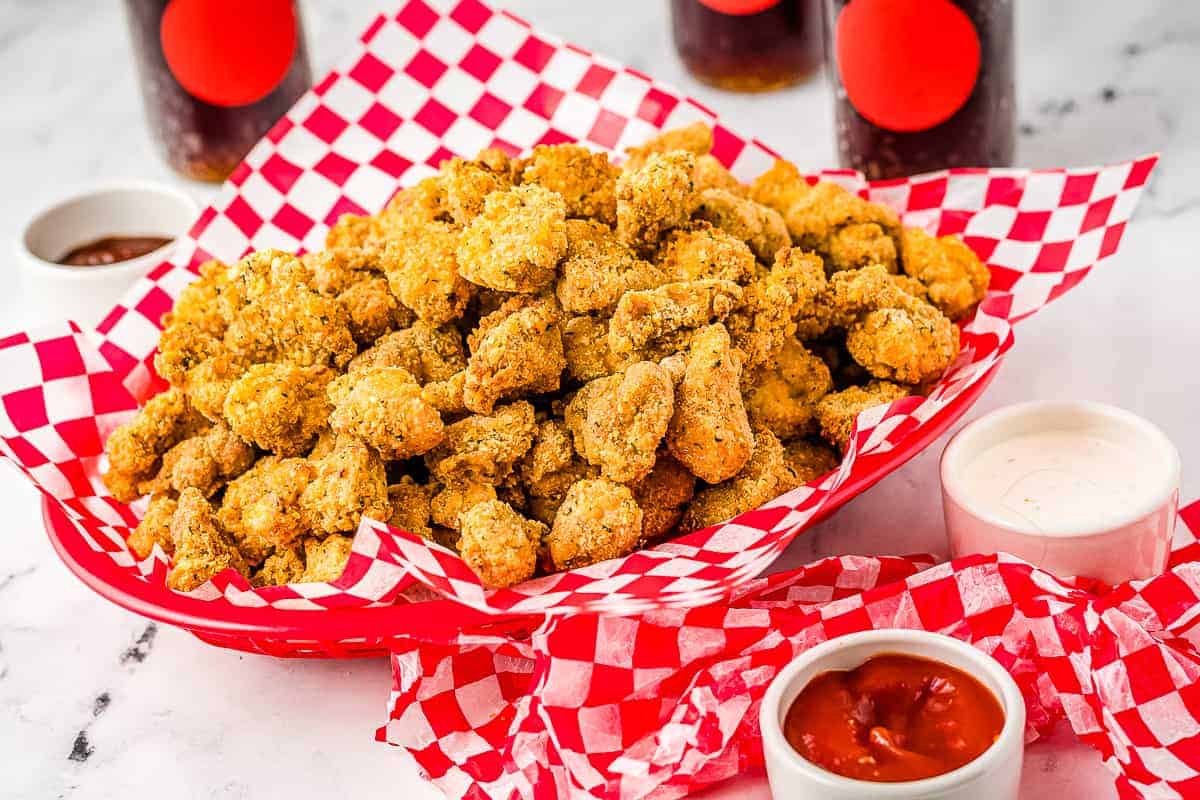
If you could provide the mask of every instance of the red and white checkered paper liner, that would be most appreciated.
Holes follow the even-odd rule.
[[[745,180],[768,168],[776,155],[760,142],[734,133],[705,108],[629,68],[557,40],[475,0],[410,0],[394,15],[376,18],[361,38],[361,47],[301,100],[255,147],[167,262],[150,272],[91,334],[62,325],[0,339],[0,449],[65,510],[93,549],[108,554],[119,567],[160,585],[167,561],[160,551],[139,562],[123,543],[137,515],[108,496],[100,480],[103,438],[162,384],[151,368],[162,315],[209,256],[232,261],[253,248],[321,248],[326,228],[342,213],[380,210],[397,188],[432,173],[442,159],[496,145],[515,153],[539,144],[577,140],[612,150],[642,141],[657,130],[702,119],[714,125],[714,155]],[[828,503],[832,492],[854,473],[858,455],[889,451],[996,366],[1012,343],[1011,325],[1079,282],[1093,266],[1113,254],[1156,160],[1149,157],[1108,167],[1076,170],[958,170],[869,185],[854,173],[834,172],[828,176],[902,212],[905,222],[941,234],[959,232],[992,268],[994,291],[964,331],[962,356],[927,398],[911,398],[862,414],[853,444],[839,471],[728,522],[627,557],[488,594],[458,556],[404,532],[364,520],[346,573],[336,582],[252,589],[241,576],[226,572],[195,592],[214,603],[314,610],[411,600],[417,584],[477,609],[514,614],[583,611],[629,614],[653,608],[694,606],[713,602],[758,575]]]
[[[688,609],[658,609],[638,616],[552,615],[525,632],[502,635],[452,634],[439,641],[394,642],[389,720],[376,737],[403,747],[447,797],[537,800],[577,797],[629,800],[674,798],[763,765],[757,710],[767,687],[777,672],[803,650],[841,634],[877,628],[922,629],[955,636],[992,655],[1015,677],[1029,710],[1027,741],[1046,733],[1065,717],[1077,737],[1099,751],[1123,798],[1200,798],[1200,633],[1194,628],[1200,616],[1200,502],[1181,512],[1182,525],[1170,570],[1156,578],[1110,588],[1082,581],[1062,581],[1010,556],[973,556],[934,566],[929,558],[853,557],[832,558],[740,586],[728,602]]]

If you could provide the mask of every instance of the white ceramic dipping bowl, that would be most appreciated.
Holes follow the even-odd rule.
[[[780,672],[768,688],[759,713],[766,765],[772,794],[776,800],[915,800],[920,797],[941,800],[1017,800],[1024,747],[1025,707],[1018,686],[998,662],[968,644],[948,636],[916,630],[884,629],[837,637],[803,653]],[[978,680],[995,695],[1005,714],[1005,723],[996,741],[976,759],[957,769],[932,778],[900,783],[870,782],[840,776],[807,760],[794,750],[784,737],[783,723],[789,707],[810,680],[827,671],[852,669],[880,654],[902,654],[939,661],[960,669]]]
[[[1025,402],[998,409],[968,424],[953,437],[943,452],[940,467],[944,514],[952,557],[975,553],[1007,552],[1060,576],[1087,576],[1113,585],[1127,580],[1148,578],[1163,571],[1167,563],[1177,513],[1181,466],[1178,450],[1158,427],[1131,412],[1099,402]],[[1138,482],[1113,513],[1092,513],[1092,509],[1080,508],[1082,523],[1071,523],[1069,506],[1061,509],[1067,517],[1050,531],[1010,516],[999,516],[964,477],[964,471],[980,454],[1011,438],[1048,432],[1086,434],[1114,444],[1109,453],[1123,456],[1113,467],[1119,474],[1138,475]],[[1071,480],[1074,475],[1059,470],[1058,480]]]
[[[136,279],[167,258],[174,247],[174,239],[186,233],[197,216],[197,206],[185,193],[169,187],[153,183],[131,182],[93,188],[66,197],[38,211],[25,226],[17,242],[17,258],[22,292],[20,314],[26,326],[72,319],[90,330],[103,320]],[[160,236],[173,241],[140,257],[107,265],[79,267],[55,263],[76,247],[110,236]]]

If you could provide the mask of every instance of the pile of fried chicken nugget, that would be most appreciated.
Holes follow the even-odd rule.
[[[326,251],[298,256],[276,251],[255,252],[232,265],[209,261],[166,316],[155,368],[171,385],[108,439],[106,485],[123,503],[150,494],[149,509],[128,543],[141,558],[158,546],[173,558],[167,584],[185,591],[232,567],[257,586],[336,579],[344,568],[359,520],[364,514],[454,548],[488,587],[512,586],[533,576],[616,558],[669,535],[719,523],[834,469],[859,411],[925,390],[959,354],[958,320],[971,313],[986,291],[989,272],[962,241],[901,227],[895,213],[826,182],[809,185],[791,164],[781,161],[748,185],[741,184],[710,154],[712,131],[698,124],[666,133],[628,152],[624,165],[577,145],[540,146],[519,160],[489,149],[473,161],[452,159],[436,175],[400,192],[378,216],[344,216],[328,234]]]

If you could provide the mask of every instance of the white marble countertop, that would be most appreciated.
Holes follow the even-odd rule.
[[[400,751],[373,742],[373,729],[382,721],[389,678],[386,660],[289,662],[214,649],[175,629],[151,624],[100,599],[66,573],[42,533],[36,495],[17,475],[0,466],[0,503],[6,522],[0,534],[0,797],[128,798],[146,795],[191,798],[437,797]],[[1119,256],[1017,332],[1018,343],[975,413],[1019,400],[1065,396],[1112,402],[1145,415],[1165,428],[1187,460],[1200,458],[1195,396],[1200,270],[1194,254],[1200,219],[1200,115],[1194,77],[1200,69],[1200,5],[1192,3],[1074,0],[1019,4],[1020,164],[1035,166],[1088,164],[1160,150],[1165,156]],[[120,4],[75,0],[40,3],[0,0],[0,71],[5,86],[0,124],[0,239],[7,248],[30,210],[78,183],[132,177],[171,181],[203,201],[212,189],[172,178],[152,149],[142,117]],[[681,86],[807,168],[832,165],[833,143],[828,91],[820,80],[767,98],[731,96],[687,80],[670,48],[666,3],[611,0],[602,4],[511,0],[508,6],[538,25]],[[944,550],[935,465],[941,442],[797,542],[788,562],[836,553]],[[1062,734],[1029,750],[1022,797],[1031,800],[1116,797],[1097,757]],[[332,64],[374,13],[399,0],[301,0],[317,70]],[[26,311],[10,290],[0,293],[0,329],[13,329]],[[707,796],[767,798],[764,780],[749,779]],[[1184,499],[1200,498],[1200,470],[1185,469]]]

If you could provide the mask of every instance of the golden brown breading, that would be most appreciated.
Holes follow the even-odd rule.
[[[649,139],[640,146],[625,148],[628,156],[625,166],[626,171],[639,168],[653,155],[667,153],[674,151],[686,151],[697,157],[706,155],[711,151],[713,144],[713,132],[710,126],[703,122],[698,121],[686,126],[661,132],[657,135]]]
[[[229,283],[229,267],[220,261],[210,260],[199,265],[199,278],[184,288],[170,311],[163,315],[162,323],[165,330],[180,325],[189,326],[219,340],[224,334],[228,323],[221,312],[220,294]]]
[[[447,426],[445,441],[424,457],[432,476],[445,484],[472,482],[496,483],[509,475],[515,462],[527,452],[532,444],[535,431],[534,408],[524,400],[498,407],[492,415],[474,415]]]
[[[896,287],[918,299],[929,302],[928,292],[924,284],[915,278],[905,274],[893,274],[890,276],[893,283]]]
[[[271,452],[286,456],[298,455],[310,449],[318,432],[324,425],[329,415],[330,407],[325,395],[326,387],[335,374],[324,367],[302,367],[287,363],[255,364],[231,386],[224,404],[224,415],[232,431],[243,439]]]
[[[361,345],[369,345],[381,336],[403,324],[411,324],[413,316],[409,310],[401,307],[389,288],[387,280],[382,277],[371,277],[353,284],[336,297],[347,311],[349,328],[354,341]]]
[[[528,493],[529,512],[532,517],[547,524],[551,524],[570,486],[580,479],[596,477],[599,470],[585,463],[576,452],[572,442],[572,436],[565,423],[555,419],[549,419],[539,423],[534,445],[518,464],[518,474]]]
[[[221,339],[186,319],[171,320],[162,332],[154,362],[156,372],[174,387],[186,390],[188,373],[198,365],[224,352],[224,345]]]
[[[418,484],[410,475],[403,475],[398,483],[388,486],[387,493],[392,512],[387,522],[390,526],[399,528],[427,539],[433,538],[433,531],[430,524],[432,516],[431,505],[434,487]]]
[[[297,582],[331,582],[337,580],[345,570],[352,548],[353,538],[347,535],[332,534],[322,539],[311,537],[305,539],[303,543],[305,558],[305,569]]]
[[[245,576],[249,575],[249,569],[241,554],[218,524],[215,511],[199,490],[188,487],[180,496],[170,526],[171,537],[174,543],[173,562],[166,581],[169,588],[185,592],[193,590],[224,570],[231,568]]]
[[[536,569],[540,542],[546,533],[546,525],[522,517],[507,504],[499,500],[489,500],[473,506],[459,516],[460,527],[459,554],[487,588],[502,588],[515,585],[532,577]]]
[[[468,412],[464,401],[464,392],[466,377],[466,369],[458,371],[445,380],[437,381],[431,381],[423,386],[421,392],[422,400],[441,414],[444,420],[449,417],[460,416]]]
[[[807,192],[803,193],[784,213],[785,221],[794,243],[798,246],[827,253],[831,237],[842,227],[857,223],[876,223],[890,236],[898,235],[901,229],[898,217],[894,211],[882,205],[868,201],[832,182],[820,181]]]
[[[139,496],[138,485],[153,476],[158,469],[161,456],[170,448],[202,427],[205,421],[194,410],[184,394],[179,389],[170,389],[151,398],[143,408],[129,421],[112,432],[104,446],[110,465],[102,479],[115,498],[122,502],[130,502]]]
[[[453,219],[448,208],[446,195],[441,176],[435,175],[423,179],[413,186],[402,189],[393,196],[382,213],[377,218],[381,238],[390,237],[396,229],[434,222],[452,222]]]
[[[742,300],[742,290],[735,282],[722,280],[699,280],[684,282],[669,283],[651,290],[628,292],[620,300],[609,325],[609,348],[615,354],[631,353],[682,330],[698,328],[725,319]]]
[[[151,554],[156,544],[169,556],[174,550],[174,543],[170,532],[171,521],[177,507],[176,499],[167,495],[156,495],[151,498],[145,514],[137,526],[126,539],[126,543],[131,551],[139,558],[145,558]]]
[[[736,177],[725,168],[720,161],[710,154],[706,153],[696,157],[696,166],[693,176],[696,192],[702,192],[708,189],[723,189],[740,196],[747,196],[748,188],[739,182]]]
[[[454,328],[436,326],[418,319],[411,327],[388,334],[378,340],[375,345],[359,354],[349,365],[348,372],[353,373],[377,367],[400,367],[408,371],[422,385],[432,381],[450,380],[457,372],[465,370],[467,363],[461,336]]]
[[[616,222],[616,208],[615,185],[619,171],[604,153],[595,153],[582,146],[572,144],[536,145],[530,157],[522,162],[521,181],[526,184],[534,183],[559,194],[566,203],[566,216],[595,219],[608,226]]]
[[[812,432],[817,401],[834,388],[830,372],[825,362],[793,338],[784,343],[777,360],[778,368],[761,368],[752,373],[749,384],[744,393],[744,401],[750,420],[755,426],[767,428],[780,439],[787,439]]]
[[[816,414],[822,437],[840,450],[845,450],[857,415],[870,408],[889,403],[909,395],[911,389],[887,381],[873,380],[865,386],[852,386],[841,391],[828,394],[818,403]]]
[[[315,475],[300,496],[300,506],[307,526],[317,534],[355,531],[362,517],[367,516],[377,520],[390,520],[392,509],[388,497],[385,467],[380,457],[363,443],[353,438],[340,438],[333,451],[315,463]]]
[[[514,298],[480,322],[469,342],[471,353],[467,366],[463,394],[464,405],[472,412],[489,414],[498,400],[548,392],[558,389],[562,372],[565,367],[559,309],[551,296],[532,298],[523,296]]]
[[[890,273],[898,272],[896,249],[895,242],[878,223],[869,222],[846,225],[838,229],[829,238],[827,245],[828,258],[826,262],[828,269],[832,272],[861,268],[875,264],[881,265]]]
[[[491,194],[486,199],[483,212],[463,231],[457,250],[460,276],[473,283],[502,291],[536,293],[553,283],[555,270],[567,247],[565,204],[561,196],[531,183]]]
[[[614,370],[614,358],[608,346],[608,324],[606,320],[588,316],[579,316],[567,319],[562,326],[565,366],[568,376],[576,382],[585,382],[611,374]]]
[[[177,444],[164,454],[160,470],[154,478],[141,484],[138,489],[140,494],[153,494],[170,491],[178,493],[189,487],[199,489],[205,497],[210,497],[229,480],[245,472],[254,463],[257,454],[252,446],[237,436],[224,423],[218,423]]]
[[[456,251],[460,232],[446,223],[429,222],[421,225],[400,227],[391,233],[380,254],[380,263],[387,276],[388,283],[397,298],[419,318],[434,325],[441,325],[461,318],[473,293],[473,285],[459,275]]]
[[[936,239],[920,229],[907,228],[901,236],[901,260],[905,273],[917,279],[927,287],[929,301],[952,320],[959,320],[969,315],[986,294],[991,274],[978,257],[958,236],[944,236]]]
[[[793,487],[787,486],[781,488],[781,481],[791,476],[785,462],[783,446],[770,431],[760,429],[755,432],[753,454],[743,467],[731,480],[716,486],[700,488],[684,513],[680,525],[681,530],[689,531],[698,530],[722,522],[759,506]]]
[[[608,227],[593,220],[567,220],[568,248],[559,269],[560,278],[556,287],[556,295],[564,310],[573,313],[605,312],[611,310],[626,291],[652,288],[666,282],[666,277],[659,268],[636,257],[632,251],[618,240]]]
[[[556,515],[546,542],[549,556],[557,569],[571,569],[622,556],[635,549],[642,535],[643,514],[628,487],[603,479],[579,480],[570,487]]]
[[[492,192],[503,191],[511,187],[511,181],[506,173],[497,173],[485,164],[475,161],[466,161],[456,157],[442,163],[439,177],[445,198],[445,206],[456,223],[461,226],[467,225],[483,211],[485,199]]]
[[[346,248],[354,248],[366,246],[376,241],[379,234],[379,223],[376,218],[369,216],[360,216],[348,213],[340,216],[336,222],[327,233],[325,243],[327,249]]]
[[[258,460],[252,468],[231,482],[226,488],[218,513],[221,527],[230,534],[245,558],[251,563],[259,563],[272,551],[289,545],[309,530],[300,509],[300,496],[316,474],[312,462],[301,458],[281,458],[277,456],[266,456]]]
[[[692,175],[695,165],[695,157],[688,152],[676,151],[661,155],[651,155],[642,167],[635,169],[626,169],[617,181],[617,234],[619,239],[636,250],[652,247],[663,232],[686,223],[694,203],[694,189]]]
[[[752,279],[756,270],[755,257],[745,242],[706,222],[702,221],[669,232],[662,240],[655,255],[655,263],[669,282],[683,282],[704,279],[716,279],[744,283]]]
[[[741,369],[738,359],[731,347],[729,335],[723,325],[718,324],[699,330],[691,342],[684,374],[676,389],[674,413],[665,438],[671,454],[698,477],[709,483],[716,483],[736,475],[750,457],[753,445],[753,436],[738,386]]]
[[[444,439],[444,426],[438,411],[423,400],[421,388],[408,370],[397,367],[379,367],[341,376],[328,386],[329,399],[335,405],[328,421],[335,433],[357,438],[375,449],[385,460],[401,460],[426,453]]]
[[[252,586],[259,587],[290,584],[302,581],[305,568],[303,550],[300,546],[293,544],[278,550],[266,558],[260,568],[251,575]]]
[[[809,192],[811,188],[801,173],[792,163],[782,160],[776,160],[770,169],[758,176],[750,185],[749,194],[751,199],[784,215],[803,197]]]
[[[819,255],[796,248],[790,248],[777,254],[771,273],[788,291],[795,302],[790,311],[797,325],[796,336],[802,341],[809,341],[826,333],[833,321],[834,316],[823,261]]]
[[[781,491],[811,482],[833,470],[839,465],[838,455],[833,449],[822,443],[805,439],[795,439],[784,443],[784,460],[791,471],[792,485],[783,487]]]
[[[430,505],[430,517],[435,524],[447,529],[458,531],[460,514],[480,503],[497,499],[497,490],[492,484],[469,482],[442,486],[433,494]]]
[[[709,189],[700,193],[698,205],[693,213],[694,217],[704,220],[738,240],[745,243],[757,258],[765,263],[771,263],[781,248],[790,246],[791,242],[787,227],[781,215],[769,207],[739,196],[735,193],[724,189]]]
[[[686,506],[695,494],[696,477],[664,450],[660,452],[653,469],[643,480],[629,485],[635,500],[643,512],[642,542],[652,542],[674,531],[680,520]]]
[[[211,422],[220,422],[224,420],[224,406],[230,390],[235,382],[244,375],[248,365],[236,356],[226,352],[220,352],[197,363],[189,369],[179,387],[185,391],[196,410]]]
[[[600,378],[585,385],[565,408],[565,424],[573,433],[576,450],[591,464],[599,467],[604,477],[623,483],[642,480],[654,466],[658,449],[674,411],[674,385],[668,373],[655,362],[634,363],[621,374]]]
[[[379,253],[376,247],[348,247],[328,249],[303,255],[298,258],[307,269],[309,274],[308,281],[312,288],[324,295],[335,296],[342,293],[358,282],[376,277],[381,270],[378,259]]]

